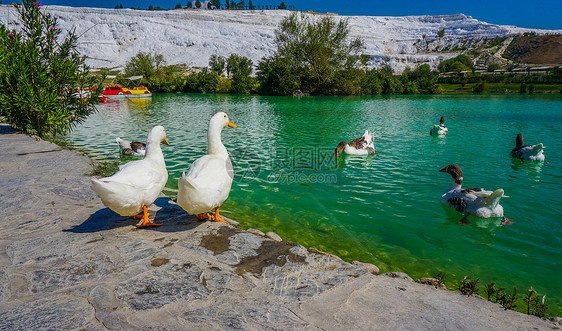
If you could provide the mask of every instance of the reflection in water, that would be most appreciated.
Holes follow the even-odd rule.
[[[512,163],[511,168],[516,171],[523,171],[527,173],[536,179],[540,179],[540,174],[544,165],[544,161],[531,161],[527,160],[523,161],[521,159],[510,157]]]
[[[384,271],[405,271],[415,278],[435,275],[438,270],[445,270],[451,283],[472,272],[484,283],[495,281],[502,286],[533,287],[541,293],[549,293],[552,307],[561,307],[562,290],[556,280],[562,278],[560,242],[562,231],[560,226],[562,143],[557,132],[562,120],[559,95],[356,97],[317,97],[297,98],[218,95],[153,95],[151,102],[141,105],[128,101],[109,100],[98,106],[99,111],[72,132],[68,138],[97,157],[118,157],[119,152],[114,138],[118,136],[145,142],[148,131],[155,125],[164,125],[171,146],[162,146],[169,173],[165,193],[173,197],[177,194],[177,178],[199,157],[207,152],[207,124],[212,115],[219,111],[225,111],[238,128],[223,131],[222,140],[230,154],[235,172],[231,195],[223,206],[225,215],[239,220],[244,228],[255,227],[265,232],[274,231],[288,240],[336,254],[347,260],[357,260],[375,263]],[[501,200],[506,216],[517,222],[510,226],[499,226],[497,221],[469,218],[471,225],[462,226],[455,223],[463,217],[458,213],[441,207],[440,196],[451,184],[451,178],[437,171],[452,162],[463,167],[465,187],[503,188],[509,197]],[[513,136],[520,131],[549,145],[549,166],[540,163],[517,163],[507,157],[512,148]],[[367,127],[376,131],[375,148],[380,154],[364,157],[341,156],[336,163],[334,149],[338,142],[361,135]],[[439,116],[445,116],[453,130],[445,137],[428,138],[428,130]]]
[[[142,111],[145,111],[149,110],[151,103],[151,98],[134,98],[126,100],[127,103],[130,108]]]

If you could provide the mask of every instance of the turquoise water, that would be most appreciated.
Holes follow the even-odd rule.
[[[444,270],[447,286],[453,289],[463,276],[479,277],[481,287],[493,281],[510,291],[514,285],[522,295],[531,285],[539,294],[547,294],[551,315],[561,315],[562,244],[562,174],[562,95],[407,96],[385,97],[317,97],[301,98],[213,95],[166,94],[153,96],[152,101],[111,101],[98,106],[99,110],[67,137],[97,157],[119,157],[115,137],[144,141],[150,128],[158,123],[166,128],[171,146],[163,146],[170,177],[165,193],[174,196],[177,191],[177,179],[195,159],[206,152],[206,131],[209,118],[217,111],[226,111],[238,128],[224,128],[222,137],[234,163],[236,175],[231,194],[221,210],[224,214],[241,222],[243,228],[257,228],[263,231],[274,231],[285,239],[339,255],[346,260],[357,260],[374,263],[384,271],[403,271],[415,278],[433,276]],[[464,171],[464,187],[503,188],[509,197],[501,200],[506,216],[516,222],[510,226],[501,226],[498,219],[469,218],[472,224],[463,226],[455,224],[463,216],[442,206],[438,198],[451,185],[451,176],[437,171],[450,163],[458,163]],[[332,152],[338,142],[360,137],[365,129],[374,130],[377,155],[366,157],[345,157],[336,162]],[[545,143],[546,163],[522,163],[509,157],[519,131],[524,134],[526,144]],[[445,116],[449,134],[443,138],[428,136],[429,129],[439,121],[441,115]]]

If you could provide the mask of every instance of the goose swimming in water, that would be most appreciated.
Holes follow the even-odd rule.
[[[146,152],[146,144],[141,142],[124,140],[117,136],[116,141],[118,144],[120,149],[120,153],[123,155],[144,156]]]
[[[335,154],[338,158],[342,152],[349,155],[364,155],[375,154],[374,142],[374,138],[373,134],[366,130],[363,136],[355,139],[348,143],[344,141],[340,142],[335,149]]]
[[[516,146],[511,152],[511,156],[522,160],[522,163],[524,160],[537,161],[544,161],[545,157],[543,153],[543,149],[545,148],[542,143],[535,145],[531,146],[523,145],[523,136],[520,132],[516,137]]]
[[[440,120],[440,124],[438,126],[437,124],[431,129],[429,134],[432,135],[446,135],[448,132],[448,130],[444,124],[445,119],[444,116],[441,116]]]
[[[463,173],[460,167],[456,164],[450,164],[438,171],[445,172],[451,175],[452,179],[452,186],[442,195],[441,200],[442,203],[460,213],[464,214],[464,217],[457,223],[462,224],[471,224],[467,219],[468,215],[473,215],[480,218],[501,217],[503,218],[502,224],[507,225],[514,223],[504,216],[503,207],[499,204],[500,198],[505,197],[503,189],[498,189],[494,192],[485,190],[481,188],[462,189]]]

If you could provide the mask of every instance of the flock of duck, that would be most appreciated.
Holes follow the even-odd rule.
[[[138,142],[129,142],[116,138],[122,153],[132,155],[144,155],[144,159],[129,162],[119,167],[119,171],[109,177],[97,179],[95,177],[91,179],[93,189],[101,199],[104,205],[122,216],[132,216],[140,220],[136,227],[159,226],[163,224],[153,222],[149,219],[148,208],[156,199],[163,189],[168,179],[168,175],[161,147],[161,143],[168,145],[165,129],[161,126],[155,126],[149,133],[145,145]],[[223,127],[237,127],[229,119],[226,113],[220,112],[212,117],[209,123],[207,135],[208,143],[208,150],[207,154],[196,160],[189,169],[178,181],[179,190],[177,198],[178,205],[201,220],[205,219],[226,222],[219,214],[219,208],[228,197],[234,176],[233,168],[227,151],[220,138]],[[216,210],[214,214],[206,213],[212,209]]]
[[[168,175],[160,143],[168,145],[165,129],[161,126],[155,126],[148,135],[146,144],[116,139],[122,154],[139,156],[143,156],[142,160],[132,161],[120,166],[118,172],[111,176],[99,179],[92,177],[92,188],[101,199],[104,205],[122,216],[131,216],[140,220],[136,227],[161,226],[149,219],[148,208],[156,199],[163,189],[168,179]],[[178,179],[178,192],[177,201],[178,205],[201,220],[207,219],[228,223],[219,215],[219,208],[228,197],[234,176],[232,164],[227,151],[221,140],[222,129],[226,127],[236,127],[225,112],[219,112],[214,115],[209,122],[207,134],[208,146],[207,154],[194,161],[187,172]],[[438,171],[450,174],[452,178],[452,185],[441,197],[442,203],[464,215],[459,223],[468,224],[467,215],[473,215],[480,218],[499,217],[503,218],[502,224],[514,223],[504,216],[503,209],[499,202],[504,195],[504,190],[488,191],[481,188],[462,189],[463,173],[458,164],[450,164]],[[343,153],[351,155],[364,155],[375,154],[373,134],[366,130],[364,135],[348,143],[344,141],[340,142],[335,149],[336,158]],[[522,161],[544,161],[543,144],[529,146],[523,144],[523,136],[520,132],[516,138],[516,146],[511,152],[511,156]],[[440,122],[430,130],[430,135],[444,136],[449,132],[444,123],[446,118],[441,117]],[[214,208],[215,214],[209,213]]]

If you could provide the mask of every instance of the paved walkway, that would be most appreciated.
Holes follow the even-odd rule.
[[[159,228],[136,230],[133,219],[121,217],[105,208],[89,187],[91,160],[77,153],[15,132],[5,126],[0,125],[0,253],[0,330],[59,330],[76,329],[99,330],[155,329],[187,330],[234,329],[325,330],[420,330],[424,329],[503,330],[560,329],[560,324],[504,309],[485,300],[412,282],[407,276],[374,275],[364,268],[344,262],[334,257],[309,251],[301,246],[286,242],[279,242],[220,223],[198,222],[167,198],[159,198],[151,210],[157,221],[165,224]]]

